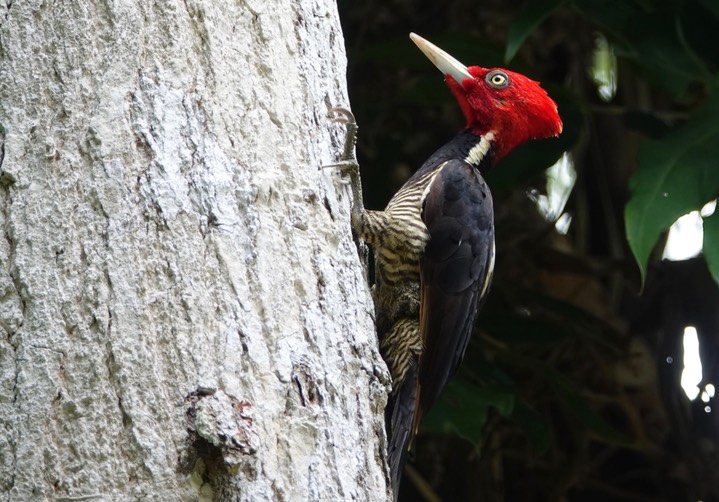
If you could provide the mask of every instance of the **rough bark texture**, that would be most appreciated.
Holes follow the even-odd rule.
[[[341,129],[327,121],[327,104],[346,104],[344,52],[335,4],[330,0],[169,1],[165,2],[79,0],[62,2],[4,0],[0,8],[0,495],[7,500],[386,500],[383,419],[386,370],[376,350],[371,301],[348,224],[349,192],[323,165],[337,159]]]

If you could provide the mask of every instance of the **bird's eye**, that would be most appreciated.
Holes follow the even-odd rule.
[[[498,70],[493,70],[486,75],[485,79],[488,84],[493,87],[499,89],[507,87],[509,83],[509,78],[507,74],[502,71]]]

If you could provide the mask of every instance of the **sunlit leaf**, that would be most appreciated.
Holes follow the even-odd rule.
[[[719,285],[719,207],[712,215],[703,218],[704,238],[703,249],[703,253],[710,271],[716,283]]]
[[[638,155],[638,169],[632,178],[630,184],[632,196],[625,209],[627,239],[644,278],[646,274],[650,253],[661,233],[669,227],[677,218],[690,211],[699,209],[719,194],[719,122],[716,118],[719,114],[719,94],[714,94],[682,128],[660,140],[645,141],[640,147]]]
[[[541,0],[527,2],[524,9],[520,13],[514,20],[510,26],[508,34],[508,40],[504,58],[505,62],[509,62],[516,54],[522,44],[531,33],[557,8],[564,3],[564,0]]]
[[[592,78],[595,83],[599,95],[601,99],[608,102],[614,97],[617,87],[617,60],[611,45],[603,35],[597,35],[592,61],[592,66],[590,71]]]

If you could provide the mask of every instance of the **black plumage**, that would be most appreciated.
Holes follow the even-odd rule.
[[[419,422],[426,414],[460,363],[471,335],[478,304],[487,292],[493,267],[494,239],[492,197],[479,169],[490,165],[490,143],[470,131],[463,131],[433,154],[393,197],[384,211],[363,210],[355,220],[354,227],[359,236],[373,246],[376,260],[376,282],[373,288],[381,352],[391,372],[393,385],[386,411],[386,422],[388,437],[388,457],[393,484],[396,493],[409,442],[416,432]],[[477,153],[478,146],[484,146],[482,156]]]
[[[467,119],[467,127],[432,155],[392,198],[384,211],[365,210],[362,205],[356,161],[351,156],[356,128],[350,112],[344,109],[333,109],[346,117],[339,120],[349,124],[342,165],[352,174],[353,194],[352,225],[358,237],[372,246],[375,255],[376,271],[373,293],[380,350],[392,375],[392,388],[385,413],[391,482],[396,499],[408,445],[419,425],[461,362],[472,334],[476,314],[488,291],[493,271],[495,247],[492,197],[482,175],[510,150],[530,139],[556,136],[561,132],[562,124],[555,104],[537,82],[507,70],[465,66],[445,52],[413,33],[411,38],[442,72]]]

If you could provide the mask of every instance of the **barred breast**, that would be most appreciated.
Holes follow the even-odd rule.
[[[421,216],[422,202],[427,189],[439,170],[437,169],[413,180],[400,189],[390,201],[384,212],[374,212],[372,221],[368,222],[376,241],[374,245],[377,264],[378,279],[382,286],[390,286],[403,281],[419,282],[419,260],[429,238],[429,234]]]

